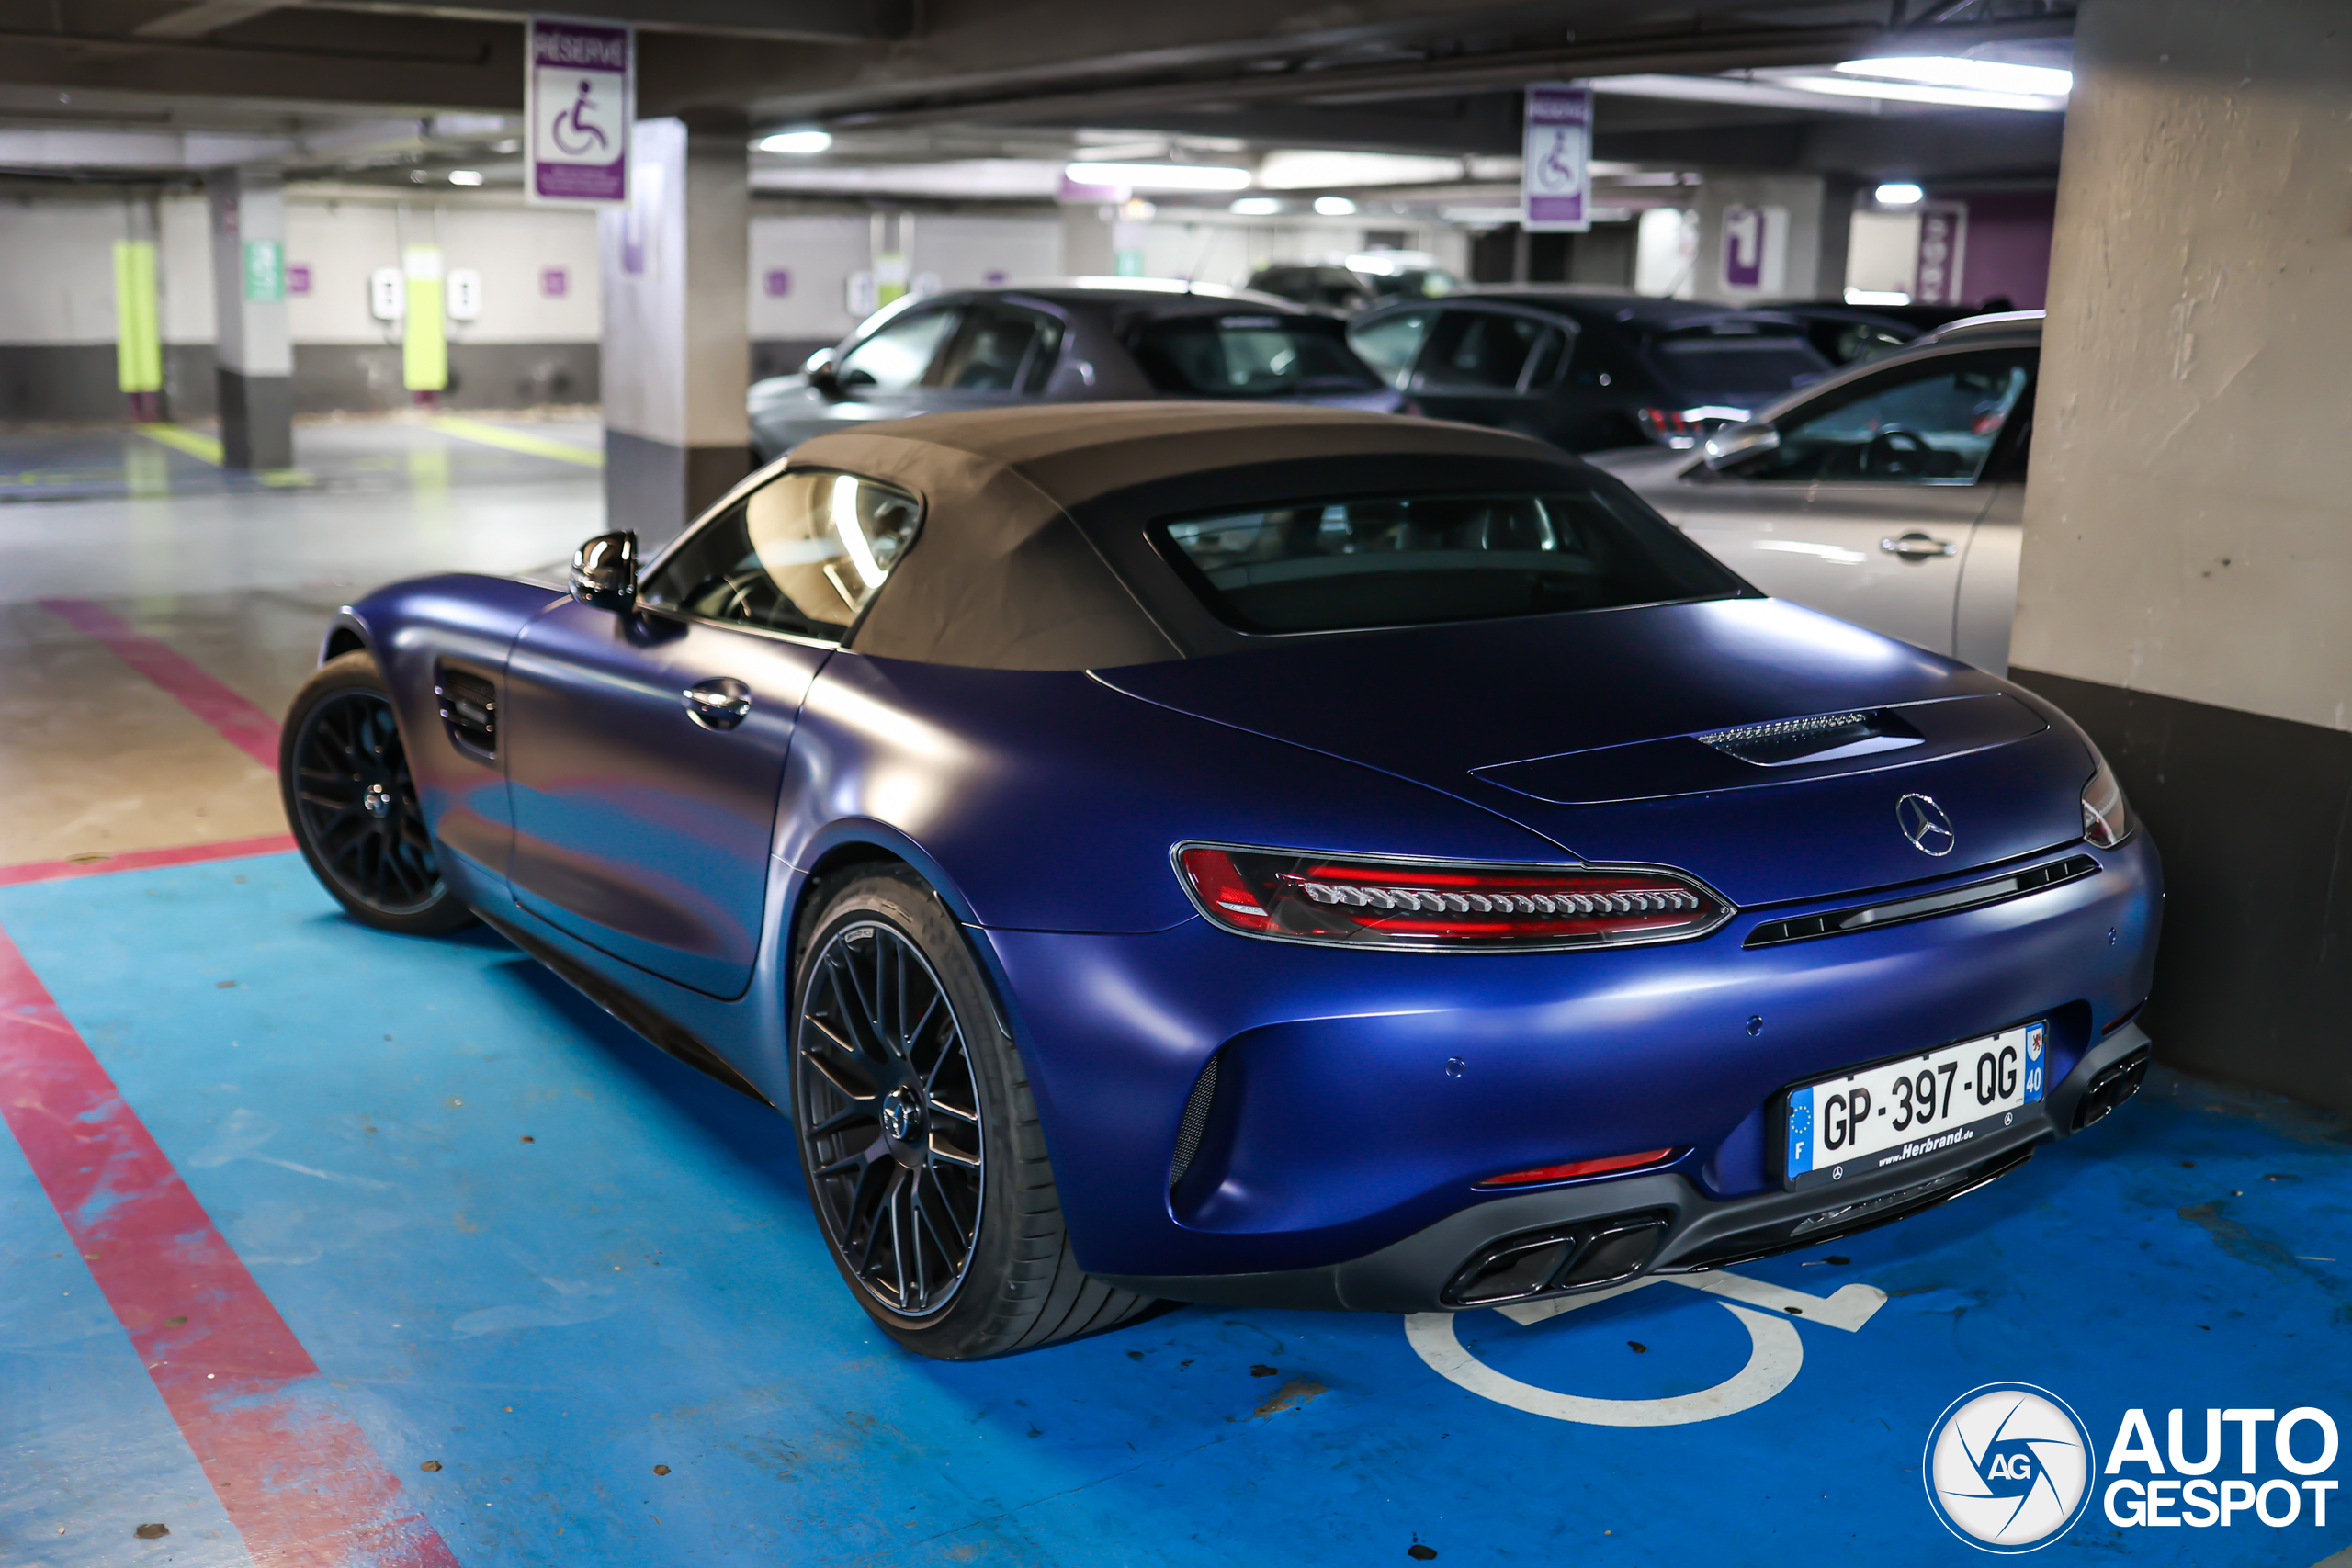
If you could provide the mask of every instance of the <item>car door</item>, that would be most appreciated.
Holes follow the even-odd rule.
[[[2030,386],[2035,355],[2029,349],[1998,349],[1931,354],[1830,389],[1774,420],[1777,444],[1713,470],[1694,463],[1677,484],[1668,509],[1691,538],[1765,591],[1941,653],[1953,654],[1962,572],[1996,485],[1982,482],[1994,450]]]
[[[1418,308],[1377,312],[1350,323],[1347,330],[1351,345],[1360,357],[1392,386],[1403,390],[1410,380],[1417,359],[1439,312],[1435,308]]]
[[[1057,356],[1064,333],[1061,321],[1044,311],[984,300],[967,305],[956,310],[956,325],[930,366],[916,399],[924,412],[985,408],[1028,400],[1046,385]]]
[[[1415,363],[1408,391],[1428,415],[1545,436],[1547,418],[1545,397],[1556,381],[1566,355],[1567,334],[1561,325],[1532,312],[1497,307],[1458,306],[1441,309]]]
[[[2032,429],[2036,386],[2031,385],[2010,415],[1979,483],[1988,491],[1987,506],[1978,520],[1962,562],[1954,631],[1954,657],[1994,673],[2007,675],[2017,599],[2024,499]]]
[[[627,962],[713,996],[738,996],[748,983],[763,927],[771,840],[786,762],[802,702],[815,675],[913,535],[921,510],[911,496],[848,474],[799,468],[779,475],[697,525],[652,567],[625,612],[567,600],[530,623],[511,655],[505,721],[514,833],[509,875],[517,904],[552,925]]]
[[[875,420],[911,416],[925,412],[926,378],[956,329],[960,310],[955,302],[916,305],[890,317],[854,344],[836,360],[827,377],[785,391],[752,411],[755,439],[762,454],[779,455],[826,431]]]

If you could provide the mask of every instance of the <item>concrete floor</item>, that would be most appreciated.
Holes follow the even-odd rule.
[[[297,448],[311,483],[238,488],[197,471],[182,494],[0,503],[0,1532],[6,1568],[123,1564],[899,1564],[1820,1563],[1976,1561],[1928,1512],[1917,1472],[1930,1422],[1963,1391],[2013,1379],[2058,1392],[2108,1451],[2127,1409],[2188,1410],[2195,1451],[2205,1408],[2325,1409],[2352,1429],[2352,1127],[2288,1105],[2161,1075],[2138,1103],[1999,1184],[1918,1220],[1693,1282],[1661,1282],[1555,1314],[1475,1313],[1449,1322],[1183,1307],[1104,1337],[991,1364],[948,1366],[910,1359],[867,1325],[826,1259],[777,1119],[650,1049],[492,936],[405,942],[353,927],[282,849],[266,730],[310,665],[323,615],[353,589],[413,570],[543,563],[602,523],[593,468],[497,446],[499,468],[468,476],[479,441],[433,426],[390,423]],[[2336,1494],[2325,1525],[2120,1528],[2094,1509],[2052,1553],[2193,1565],[2352,1563],[2352,1503]],[[336,450],[401,458],[367,483],[331,483]],[[2292,1480],[2264,1446],[2253,1481]]]

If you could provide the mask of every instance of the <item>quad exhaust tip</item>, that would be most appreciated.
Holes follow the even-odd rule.
[[[2144,1047],[2099,1072],[2083,1092],[2075,1110],[2073,1126],[2076,1133],[2102,1120],[2140,1090],[2152,1063],[2152,1048]]]

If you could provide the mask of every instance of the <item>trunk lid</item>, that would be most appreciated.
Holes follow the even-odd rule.
[[[2069,842],[2080,836],[2079,793],[2092,768],[2080,742],[1993,676],[1790,604],[1744,599],[1290,641],[1243,653],[1098,671],[1112,687],[1170,708],[1358,761],[1439,789],[1522,824],[1583,861],[1667,865],[1695,874],[1742,907],[1823,897],[1952,874]],[[1950,822],[1952,840],[1939,855],[1912,843],[1896,807],[1907,795],[1926,795]],[[1413,854],[1415,846],[1383,842],[1295,847]]]

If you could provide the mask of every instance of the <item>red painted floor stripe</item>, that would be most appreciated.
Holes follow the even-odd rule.
[[[75,599],[43,599],[40,605],[89,637],[105,642],[116,655],[267,770],[275,772],[278,765],[279,726],[276,719],[160,640],[135,631],[113,612],[96,603]]]
[[[3,929],[0,932],[0,1111],[116,1314],[259,1568],[457,1568],[454,1555],[389,1472],[361,1428],[339,1409],[315,1365]]]
[[[295,840],[286,833],[191,845],[119,852],[95,860],[63,860],[0,866],[0,887],[113,873],[148,869],[287,852],[296,848]]]

